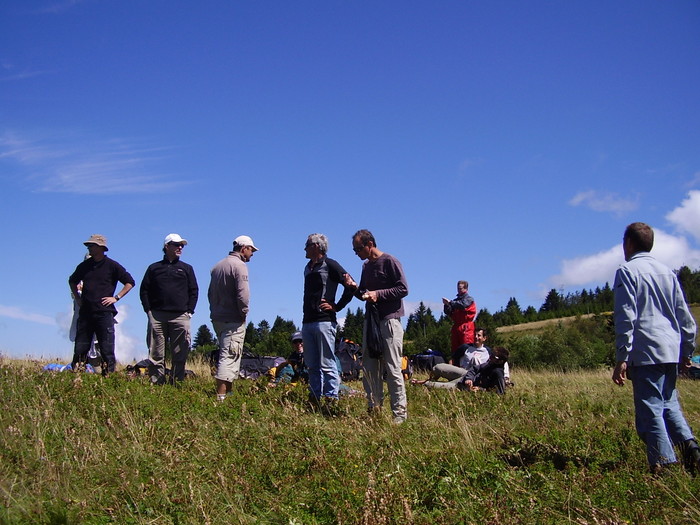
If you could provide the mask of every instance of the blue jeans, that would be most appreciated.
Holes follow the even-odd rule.
[[[692,431],[687,423],[680,407],[676,385],[678,364],[660,364],[652,365],[629,367],[627,371],[628,378],[632,381],[635,410],[635,420],[637,433],[646,445],[649,465],[666,464],[677,462],[673,447],[694,438]]]
[[[323,397],[338,398],[338,394],[340,382],[338,367],[334,350],[337,325],[329,321],[321,322],[303,323],[302,328],[302,336],[304,347],[304,362],[308,368],[310,393],[317,399]]]
[[[80,312],[78,317],[73,359],[72,364],[73,370],[78,363],[85,363],[87,360],[87,355],[92,345],[93,335],[97,340],[101,354],[104,362],[102,368],[103,375],[114,372],[116,365],[115,348],[114,313],[107,311],[89,312]]]

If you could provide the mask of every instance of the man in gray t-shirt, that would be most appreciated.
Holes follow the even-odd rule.
[[[385,373],[389,392],[394,423],[401,424],[407,419],[407,407],[405,387],[401,364],[403,337],[403,329],[400,318],[404,314],[402,298],[408,296],[408,285],[400,262],[394,257],[378,249],[373,234],[367,230],[360,230],[352,237],[353,252],[364,262],[359,287],[348,274],[345,283],[356,291],[356,296],[368,303],[363,334],[363,382],[368,402],[368,409],[371,414],[377,412],[383,404],[383,378]],[[376,305],[376,312],[379,326],[378,357],[372,356],[368,349],[368,324],[370,320],[370,305]]]

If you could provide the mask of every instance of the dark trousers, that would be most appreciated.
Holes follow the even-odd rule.
[[[473,385],[486,389],[494,388],[498,394],[504,394],[506,386],[505,384],[504,371],[503,366],[499,367],[488,367],[478,374],[476,379]]]
[[[81,365],[87,361],[87,355],[90,349],[92,342],[94,336],[99,344],[99,348],[104,362],[102,368],[103,375],[114,372],[116,364],[115,349],[114,313],[104,311],[87,313],[80,312],[77,324],[74,352],[72,363],[72,368],[75,369],[79,362]]]

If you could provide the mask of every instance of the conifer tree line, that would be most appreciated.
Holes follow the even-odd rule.
[[[564,294],[551,288],[539,309],[529,306],[523,310],[515,297],[510,297],[505,307],[492,314],[485,307],[479,311],[476,324],[489,332],[489,345],[508,344],[512,360],[526,366],[536,366],[543,363],[560,367],[564,369],[614,364],[614,333],[610,313],[613,309],[614,293],[608,282],[604,286]],[[432,349],[448,355],[450,346],[451,320],[441,312],[437,316],[422,301],[416,310],[408,316],[404,340],[404,353],[413,355]],[[277,316],[272,325],[264,319],[255,326],[251,321],[246,328],[245,347],[255,354],[285,356],[291,351],[290,335],[299,329],[293,321]],[[496,331],[497,327],[586,314],[599,314],[590,320],[580,320],[565,327],[554,325],[538,334],[506,338]],[[694,271],[684,266],[675,271],[689,304],[700,302],[700,269]],[[347,309],[344,324],[339,336],[361,344],[365,309],[359,307],[354,311]],[[193,339],[193,353],[202,355],[216,349],[216,339],[208,327],[202,324]]]

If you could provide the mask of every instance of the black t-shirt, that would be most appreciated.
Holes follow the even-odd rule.
[[[69,282],[73,285],[83,282],[80,313],[87,313],[101,311],[108,311],[116,314],[117,310],[114,305],[104,306],[101,303],[103,297],[112,297],[115,293],[117,283],[136,285],[133,277],[117,262],[105,256],[101,261],[97,262],[92,258],[87,259],[78,265],[75,271],[69,278]]]

